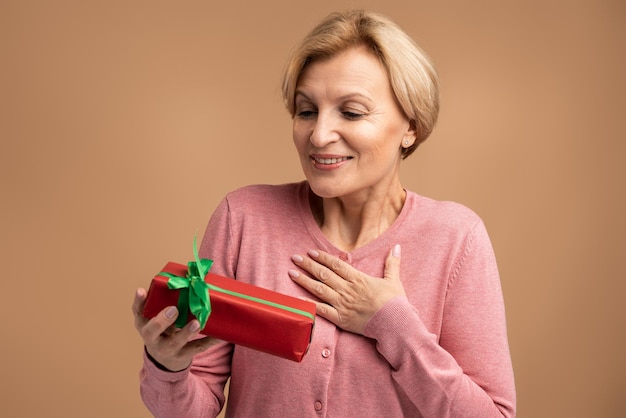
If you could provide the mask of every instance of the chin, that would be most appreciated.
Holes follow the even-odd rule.
[[[317,181],[308,177],[307,178],[308,182],[311,189],[316,195],[322,198],[334,198],[339,197],[346,193],[338,186],[336,182],[330,181]]]

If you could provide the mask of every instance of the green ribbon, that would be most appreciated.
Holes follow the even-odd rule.
[[[178,304],[179,315],[175,324],[177,327],[182,328],[187,322],[187,315],[188,309],[199,320],[201,330],[205,326],[211,311],[210,297],[208,292],[209,286],[204,279],[209,270],[212,265],[213,261],[208,259],[200,259],[197,251],[196,238],[194,237],[193,249],[195,261],[188,262],[188,271],[184,277],[161,271],[158,275],[169,278],[168,283],[168,288],[173,289],[180,289]]]
[[[161,271],[158,275],[169,278],[168,284],[168,288],[173,289],[180,289],[178,304],[179,317],[177,318],[176,326],[180,328],[184,327],[187,322],[187,311],[189,310],[198,320],[200,324],[200,329],[203,329],[211,313],[211,307],[209,294],[209,290],[226,294],[247,300],[278,308],[307,317],[314,321],[314,315],[309,312],[285,305],[248,295],[225,289],[206,282],[204,278],[213,264],[212,260],[199,258],[196,243],[195,237],[193,248],[195,261],[188,262],[188,271],[185,277],[177,276],[173,274]]]

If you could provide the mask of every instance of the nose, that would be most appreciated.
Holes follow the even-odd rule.
[[[340,135],[338,132],[338,125],[331,115],[319,112],[312,125],[312,131],[311,129],[309,140],[315,147],[322,148],[327,145],[340,139]]]

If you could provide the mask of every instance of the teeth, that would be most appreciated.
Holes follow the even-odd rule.
[[[349,159],[348,157],[342,157],[340,158],[315,158],[316,163],[325,164],[336,164],[334,163],[345,161]]]

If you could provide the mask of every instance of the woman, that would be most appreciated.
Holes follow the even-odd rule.
[[[291,57],[283,81],[283,96],[293,119],[293,138],[307,180],[301,183],[276,186],[251,186],[230,193],[220,204],[210,220],[199,253],[215,261],[211,272],[316,301],[318,317],[311,347],[301,364],[209,338],[199,339],[197,320],[174,332],[169,332],[178,312],[171,306],[149,322],[140,315],[146,291],[139,288],[133,306],[137,327],[145,343],[146,354],[141,376],[141,390],[145,404],[158,417],[215,417],[225,403],[224,386],[231,377],[227,411],[228,417],[511,417],[515,415],[515,389],[507,339],[503,301],[494,254],[483,223],[472,211],[456,203],[435,201],[405,190],[399,181],[399,163],[430,135],[438,113],[438,83],[435,71],[421,50],[391,20],[376,14],[359,11],[331,15],[311,32]]]

